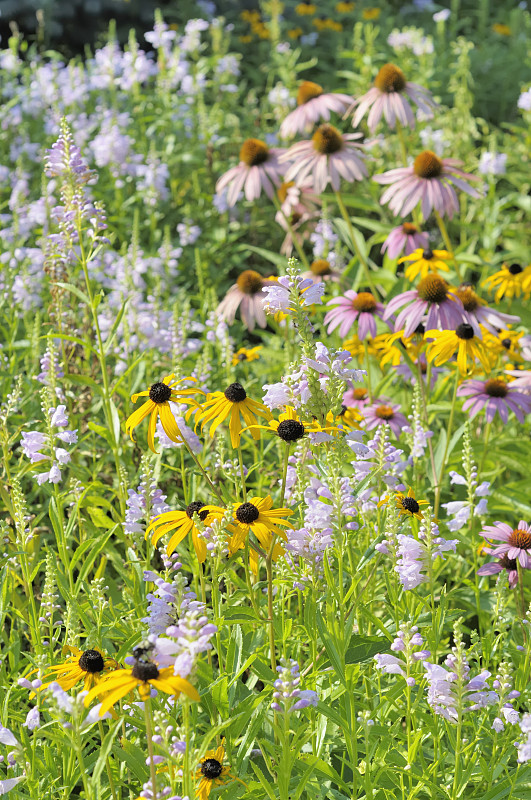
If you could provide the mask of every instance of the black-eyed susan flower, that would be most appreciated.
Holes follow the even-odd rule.
[[[148,436],[148,446],[153,452],[157,452],[154,446],[154,436],[157,421],[159,417],[165,433],[173,442],[183,442],[182,438],[169,404],[170,401],[188,404],[198,405],[191,395],[197,394],[199,390],[188,386],[181,388],[176,388],[176,384],[196,380],[192,378],[186,378],[176,381],[173,373],[165,377],[162,382],[155,382],[148,390],[133,394],[131,400],[134,404],[139,397],[148,397],[147,401],[130,415],[126,422],[126,431],[134,442],[133,431],[143,420],[149,417]]]
[[[86,708],[96,697],[103,696],[99,713],[100,718],[108,711],[122,698],[137,688],[142,702],[150,697],[152,688],[176,697],[183,693],[190,699],[196,701],[200,700],[197,690],[186,680],[174,674],[174,666],[159,669],[156,663],[150,660],[137,659],[131,669],[119,669],[108,675],[89,691],[84,701]]]
[[[335,426],[323,427],[316,421],[308,422],[303,422],[297,414],[296,410],[292,407],[286,407],[286,411],[280,415],[278,420],[271,419],[268,425],[257,425],[252,427],[260,428],[274,434],[287,444],[291,444],[299,440],[310,433],[325,433],[337,429]]]
[[[380,360],[380,365],[382,369],[387,363],[391,363],[393,367],[398,366],[402,361],[406,347],[404,343],[404,330],[400,330],[395,333],[389,334],[379,334],[373,341],[373,346]]]
[[[517,331],[506,329],[498,330],[494,333],[482,327],[484,343],[494,362],[497,360],[496,356],[502,356],[507,357],[510,361],[523,362],[524,360],[521,353],[521,340],[524,335],[524,331]]]
[[[350,13],[355,7],[355,3],[350,1],[346,2],[343,0],[340,2],[336,3],[335,10],[339,13],[345,13],[343,14]]]
[[[273,509],[273,500],[269,494],[266,498],[253,497],[249,501],[242,503],[234,503],[233,508],[233,520],[227,527],[232,534],[232,538],[229,542],[229,549],[232,554],[242,547],[250,532],[253,532],[264,549],[268,551],[274,534],[284,540],[288,539],[281,527],[293,528],[293,525],[285,519],[294,513],[288,508]],[[215,518],[220,519],[224,517],[227,509],[216,506],[206,506],[207,511]]]
[[[413,516],[422,521],[423,517],[420,507],[429,504],[427,500],[418,500],[415,498],[413,490],[409,488],[407,496],[400,492],[393,493],[393,495],[384,497],[378,504],[379,506],[387,504],[389,501],[390,497],[394,498],[396,506],[399,511],[400,515]]]
[[[419,276],[424,279],[430,272],[436,272],[440,270],[444,272],[448,271],[447,261],[453,258],[452,254],[445,250],[435,250],[419,248],[411,253],[399,259],[398,263],[410,262],[405,271],[405,275],[408,280],[413,281]]]
[[[243,362],[247,362],[257,360],[260,358],[260,352],[263,346],[256,346],[252,348],[241,347],[237,352],[233,354],[232,361],[232,365],[235,366]]]
[[[72,654],[61,664],[50,667],[43,678],[44,682],[39,689],[44,689],[53,682],[58,683],[64,691],[68,691],[80,681],[84,681],[84,689],[89,690],[98,684],[107,672],[118,669],[119,665],[114,659],[105,655],[103,651],[96,647],[85,650],[70,646],[66,646],[64,650]]]
[[[475,335],[474,327],[467,323],[462,323],[454,330],[427,330],[424,337],[429,340],[426,353],[428,361],[434,361],[435,365],[439,366],[448,362],[457,352],[457,365],[461,375],[466,375],[468,371],[474,367],[476,357],[481,363],[486,373],[492,368],[485,345],[479,337]]]
[[[296,39],[300,38],[301,35],[302,37],[303,32],[302,28],[298,27],[295,28],[287,30],[287,36],[291,39]]]
[[[206,522],[209,513],[205,508],[205,504],[200,501],[192,501],[184,511],[172,511],[166,512],[153,519],[146,530],[145,539],[151,537],[152,544],[156,545],[160,538],[171,531],[175,531],[167,544],[166,552],[169,557],[183,539],[191,532],[194,548],[199,562],[204,563],[207,552],[206,544],[194,522],[193,518],[196,513],[202,522]]]
[[[317,10],[317,6],[309,0],[303,0],[303,2],[297,4],[295,8],[295,13],[301,16],[311,16],[315,14]]]
[[[220,745],[217,749],[208,751],[201,760],[198,769],[196,770],[195,777],[199,782],[196,791],[196,796],[197,800],[207,800],[213,787],[224,785],[227,781],[236,779],[230,773],[230,768],[223,765],[225,754],[223,745]]]
[[[531,264],[525,267],[517,263],[508,264],[504,263],[499,271],[482,282],[482,286],[490,290],[496,289],[494,297],[496,304],[504,297],[511,299],[522,295],[527,296],[531,293]]]
[[[491,26],[492,31],[500,35],[508,37],[512,35],[512,29],[507,24],[501,23],[495,23]]]
[[[367,21],[377,20],[381,14],[381,9],[377,7],[371,7],[369,8],[363,9],[362,14],[362,18]]]
[[[239,445],[242,428],[240,414],[247,427],[257,426],[257,416],[269,419],[273,418],[270,412],[263,404],[249,398],[241,383],[235,382],[228,386],[224,392],[219,391],[209,394],[205,402],[200,405],[200,409],[196,421],[196,426],[201,422],[201,431],[207,423],[211,423],[209,433],[212,439],[219,425],[230,415],[229,427],[232,446],[236,449]],[[260,435],[259,431],[255,428],[250,431],[254,439],[259,439]]]
[[[339,413],[336,417],[329,411],[325,420],[330,423],[335,423],[339,426],[350,430],[355,429],[360,429],[360,423],[364,418],[357,408],[350,406],[342,405]]]

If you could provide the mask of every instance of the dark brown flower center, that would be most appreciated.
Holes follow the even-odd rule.
[[[250,138],[245,141],[241,147],[239,156],[241,162],[243,162],[250,167],[259,165],[267,161],[269,154],[269,149],[265,142],[254,138]]]
[[[523,269],[521,265],[514,263],[509,266],[508,269],[511,275],[517,275],[523,272]]]
[[[221,763],[217,760],[213,758],[208,758],[201,763],[200,770],[203,776],[208,780],[214,780],[220,776],[223,770]]]
[[[227,387],[224,393],[225,398],[230,402],[235,403],[243,402],[247,397],[246,391],[240,383],[236,382]]]
[[[137,661],[132,668],[132,677],[140,681],[145,682],[159,678],[159,671],[157,666],[155,663],[147,661],[145,662],[141,661]]]
[[[408,235],[412,235],[418,233],[418,229],[414,224],[405,222],[407,223],[402,223],[402,230],[404,234]]]
[[[343,147],[343,139],[341,134],[334,126],[327,124],[322,124],[313,135],[312,140],[315,150],[324,155],[330,155],[340,151]]]
[[[391,407],[384,405],[379,405],[375,411],[375,415],[379,418],[385,420],[391,420],[394,416],[394,411]]]
[[[258,519],[260,513],[257,507],[253,504],[249,502],[245,502],[238,507],[236,511],[236,517],[239,522],[246,525],[250,525]]]
[[[381,67],[376,77],[374,85],[381,91],[386,93],[401,92],[406,88],[406,80],[403,71],[392,63],[387,63]]]
[[[447,295],[448,286],[447,282],[436,274],[429,274],[419,282],[417,289],[418,295],[423,300],[432,303],[441,303],[447,300],[448,294]]]
[[[411,513],[411,514],[415,514],[419,512],[420,507],[417,501],[412,497],[405,496],[400,498],[400,502],[404,510]]]
[[[188,505],[185,512],[189,519],[193,518],[194,513],[197,513],[201,521],[204,521],[208,515],[208,510],[202,511],[200,510],[207,505],[199,501],[194,501]]]
[[[354,389],[353,394],[354,399],[361,400],[366,399],[368,395],[368,393],[367,389],[363,388],[358,388]]]
[[[297,104],[300,106],[317,97],[323,94],[323,88],[319,84],[309,81],[304,81],[299,87],[297,95]]]
[[[278,436],[285,442],[293,442],[298,440],[304,436],[305,432],[304,426],[300,421],[287,419],[280,422],[277,429]]]
[[[531,533],[524,530],[518,529],[514,529],[510,535],[508,540],[508,544],[512,547],[515,547],[526,551],[531,549]]]
[[[442,161],[436,154],[429,150],[426,150],[419,154],[415,159],[413,167],[415,174],[421,178],[430,179],[439,177],[441,175],[443,167]]]
[[[90,649],[83,652],[78,661],[79,668],[85,672],[92,673],[98,673],[103,671],[104,667],[104,660],[102,655],[98,650]]]
[[[461,323],[455,330],[457,337],[463,340],[470,340],[474,338],[474,329],[470,324],[466,323]]]
[[[484,388],[485,393],[491,397],[498,398],[503,398],[507,396],[509,390],[506,382],[501,379],[497,378],[486,381]]]
[[[517,571],[517,559],[509,559],[505,553],[499,560],[499,564],[507,570],[512,571]]]
[[[317,259],[311,263],[310,268],[314,275],[319,276],[330,275],[332,271],[329,261],[325,259]]]
[[[510,350],[512,345],[511,339],[510,338],[506,338],[500,341],[503,347],[507,350]]]
[[[352,301],[353,308],[360,312],[373,312],[376,308],[377,303],[373,295],[369,292],[360,292]]]
[[[285,202],[287,195],[289,189],[295,185],[293,180],[288,182],[285,182],[281,184],[277,190],[277,194],[281,204]]]
[[[465,310],[468,312],[474,312],[481,304],[481,300],[475,291],[470,286],[462,285],[457,290],[457,295],[461,301]]]
[[[422,258],[425,260],[431,260],[434,256],[433,251],[430,249],[424,249],[422,253]]]
[[[162,382],[155,382],[150,388],[149,393],[149,397],[153,402],[157,404],[161,404],[166,402],[170,400],[172,392],[171,388],[166,384]]]
[[[261,275],[254,270],[244,270],[239,276],[237,280],[237,285],[241,292],[251,295],[261,292],[263,285],[263,279]]]

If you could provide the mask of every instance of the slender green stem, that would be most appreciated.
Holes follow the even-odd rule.
[[[340,192],[336,190],[335,194],[337,203],[343,218],[348,228],[353,250],[359,260],[361,267],[371,291],[377,299],[379,299],[379,295],[372,280],[368,264],[357,243],[352,222],[344,203]]]
[[[368,389],[369,399],[372,403],[373,397],[371,381],[371,374],[369,354],[367,339],[365,338],[363,342],[365,357],[365,362],[367,370],[367,385]]]
[[[485,426],[484,435],[484,442],[483,451],[478,471],[480,476],[482,475],[483,469],[485,462],[487,454],[487,450],[488,444],[490,437],[492,422],[487,422]]]
[[[456,273],[458,281],[461,282],[462,279],[459,266],[455,257],[452,246],[445,223],[443,219],[439,213],[434,209],[434,215],[436,219],[439,229],[447,251],[451,254],[453,263]]]
[[[459,379],[459,370],[456,365],[456,373],[449,420],[447,428],[447,435],[445,445],[439,476],[437,482],[435,494],[434,512],[434,516],[437,517],[439,508],[442,484],[446,464],[446,460],[450,441],[453,429],[453,423],[454,419],[458,385]]]
[[[192,797],[192,779],[190,761],[191,742],[190,723],[190,710],[188,700],[183,700],[183,723],[186,748],[184,753],[183,776],[183,793],[185,797]]]
[[[154,754],[152,738],[151,711],[151,699],[149,696],[144,699],[144,712],[146,727],[146,734],[150,769],[151,789],[153,797],[157,797],[156,780],[156,766],[154,762]]]
[[[269,636],[270,646],[270,655],[271,669],[275,672],[277,667],[275,648],[274,614],[273,599],[273,585],[272,564],[276,535],[273,533],[268,554],[266,558],[267,586],[268,608]]]
[[[290,451],[290,447],[289,443],[285,443],[285,449],[283,462],[282,481],[280,503],[280,507],[283,507],[285,496],[286,485],[287,479],[287,474],[289,459]]]
[[[223,498],[217,488],[213,483],[208,475],[200,463],[197,457],[190,447],[186,440],[181,436],[183,443],[186,448],[188,452],[192,457],[196,465],[199,469],[203,476],[206,480],[212,490],[220,502],[223,503]]]
[[[241,447],[241,442],[238,447],[238,457],[240,469],[241,482],[243,495],[243,501],[246,502],[247,500],[247,493],[243,460],[242,450]]]
[[[118,800],[118,797],[110,764],[109,758],[107,755],[106,760],[106,770],[113,800]],[[99,719],[98,724],[100,735],[101,742],[103,745],[104,736],[104,732],[103,725],[101,720]]]

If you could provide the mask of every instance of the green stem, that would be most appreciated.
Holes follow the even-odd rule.
[[[285,496],[286,485],[287,479],[287,474],[289,459],[290,451],[290,447],[289,443],[286,443],[285,448],[283,464],[282,481],[281,493],[280,502],[280,507],[283,507]]]
[[[340,192],[336,190],[335,194],[338,205],[342,216],[348,228],[352,246],[354,252],[357,256],[371,291],[376,298],[379,299],[379,295],[373,283],[367,261],[361,252],[355,237],[353,225],[344,203]]]
[[[245,503],[247,500],[247,492],[245,478],[242,450],[241,449],[241,444],[239,444],[238,449],[238,457],[240,469],[241,483],[242,484],[243,500]]]
[[[459,370],[456,365],[456,377],[454,385],[450,415],[447,430],[447,435],[441,467],[436,487],[434,509],[434,517],[437,518],[440,502],[442,483],[446,463],[446,459],[453,427],[453,423],[455,411],[457,392],[459,377]]]
[[[154,757],[154,753],[152,739],[151,710],[151,699],[149,696],[144,699],[144,712],[146,727],[146,733],[150,768],[151,790],[154,797],[157,797],[156,782],[156,766],[153,759]]]
[[[108,755],[106,758],[106,769],[110,787],[113,800],[118,800],[118,797],[116,793],[116,789]],[[103,744],[104,736],[104,732],[103,725],[101,719],[98,722],[101,743]]]
[[[184,699],[183,706],[183,722],[186,747],[184,754],[183,775],[183,794],[187,797],[191,797],[192,795],[190,759],[190,747],[191,743],[190,728],[190,710],[188,701]]]
[[[434,209],[434,215],[436,219],[439,229],[447,251],[451,254],[453,263],[458,281],[461,282],[462,278],[461,279],[460,269],[453,252],[452,244],[450,240],[446,226],[444,221],[440,214]]]
[[[371,380],[371,375],[369,354],[368,347],[367,339],[365,338],[363,342],[365,357],[365,361],[367,369],[367,382],[369,398],[372,403],[373,398]]]
[[[484,436],[484,443],[483,452],[481,460],[478,471],[480,476],[482,475],[483,469],[485,463],[487,452],[488,442],[489,442],[492,424],[492,422],[487,422],[485,427]]]
[[[266,558],[267,585],[268,607],[269,636],[270,648],[270,655],[271,669],[276,672],[275,636],[274,625],[273,589],[272,561],[276,535],[273,534],[268,554]]]

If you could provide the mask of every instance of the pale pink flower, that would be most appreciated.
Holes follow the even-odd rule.
[[[387,251],[388,258],[395,260],[403,251],[406,256],[409,255],[417,249],[427,249],[429,242],[429,237],[427,233],[419,230],[416,226],[407,222],[392,229],[383,244],[381,250],[382,254]]]
[[[503,543],[495,546],[490,552],[497,557],[506,554],[508,559],[514,559],[518,560],[523,568],[531,568],[531,557],[528,552],[531,548],[531,526],[522,519],[515,530],[506,523],[496,521],[493,526],[486,526],[479,534],[488,540],[497,540]]]
[[[298,133],[310,132],[314,125],[321,120],[328,122],[330,118],[330,112],[341,114],[352,104],[352,97],[344,94],[325,93],[321,86],[310,81],[304,81],[299,88],[297,96],[297,108],[288,115],[281,124],[280,131],[281,138],[289,138],[294,136]]]
[[[244,191],[246,199],[252,201],[257,200],[263,190],[270,199],[274,197],[275,188],[280,184],[282,175],[286,168],[279,163],[279,156],[284,153],[284,149],[274,148],[269,148],[263,141],[252,138],[245,141],[240,150],[240,161],[238,166],[232,168],[219,178],[216,185],[216,192],[219,196],[227,188],[227,195],[226,200],[229,208],[235,205],[242,190]]]
[[[349,182],[359,181],[368,175],[361,152],[362,145],[354,143],[362,134],[343,134],[330,124],[323,124],[317,129],[312,138],[295,144],[279,158],[280,162],[292,161],[285,175],[285,181],[293,180],[299,185],[306,185],[311,177],[313,190],[318,194],[323,193],[329,181],[334,191],[339,191],[341,178]]]
[[[479,180],[479,178],[466,173],[459,168],[462,162],[456,159],[442,159],[430,150],[425,150],[417,156],[412,166],[397,168],[373,177],[374,181],[388,186],[381,197],[380,204],[388,204],[395,216],[407,216],[420,202],[424,219],[427,219],[433,208],[442,216],[446,215],[450,218],[460,209],[454,186],[473,197],[480,197],[480,193],[468,185],[467,180]]]
[[[292,181],[282,184],[276,192],[281,203],[281,209],[276,213],[275,220],[286,232],[286,236],[279,251],[285,255],[291,255],[293,248],[292,230],[296,232],[301,242],[308,237],[315,227],[319,218],[321,201],[319,197],[311,190],[311,179],[304,185],[298,186]]]
[[[408,125],[413,129],[415,124],[415,117],[408,100],[412,100],[420,110],[428,114],[437,105],[429,91],[420,85],[406,81],[404,74],[395,64],[388,63],[381,67],[375,80],[374,86],[364,95],[355,101],[351,108],[356,108],[353,118],[353,127],[357,127],[365,115],[369,111],[367,122],[369,130],[373,133],[383,115],[391,128],[395,127],[397,120],[402,127]]]
[[[401,431],[409,424],[406,418],[400,411],[400,406],[391,402],[386,397],[375,400],[373,404],[364,406],[361,411],[365,420],[365,426],[367,430],[371,430],[375,428],[386,424],[390,427],[397,439],[400,437]]]
[[[245,270],[238,278],[236,282],[228,291],[225,297],[218,306],[216,313],[230,324],[234,321],[236,313],[239,307],[242,320],[248,330],[254,330],[255,324],[264,329],[267,323],[264,305],[265,296],[262,292],[263,287],[275,284],[275,281],[267,280],[254,270]]]
[[[468,318],[461,301],[446,281],[436,274],[430,274],[419,282],[417,288],[400,293],[390,300],[383,316],[384,321],[389,320],[401,308],[395,322],[395,332],[404,329],[405,337],[411,336],[426,315],[425,328],[430,329],[450,330],[455,328],[463,322],[468,322]]]
[[[491,423],[497,411],[504,423],[507,423],[509,411],[513,411],[520,423],[524,422],[525,415],[531,413],[531,398],[513,388],[513,383],[508,383],[499,378],[493,378],[485,381],[474,379],[465,381],[457,390],[457,396],[468,397],[463,404],[463,410],[468,410],[472,419],[485,407],[486,421]]]
[[[344,338],[358,319],[358,334],[360,341],[367,337],[374,338],[377,334],[375,316],[382,318],[384,310],[383,304],[379,303],[370,292],[362,292],[358,293],[352,290],[347,290],[343,296],[335,297],[326,304],[335,307],[325,315],[324,324],[328,325],[327,334],[339,327],[339,336]]]

